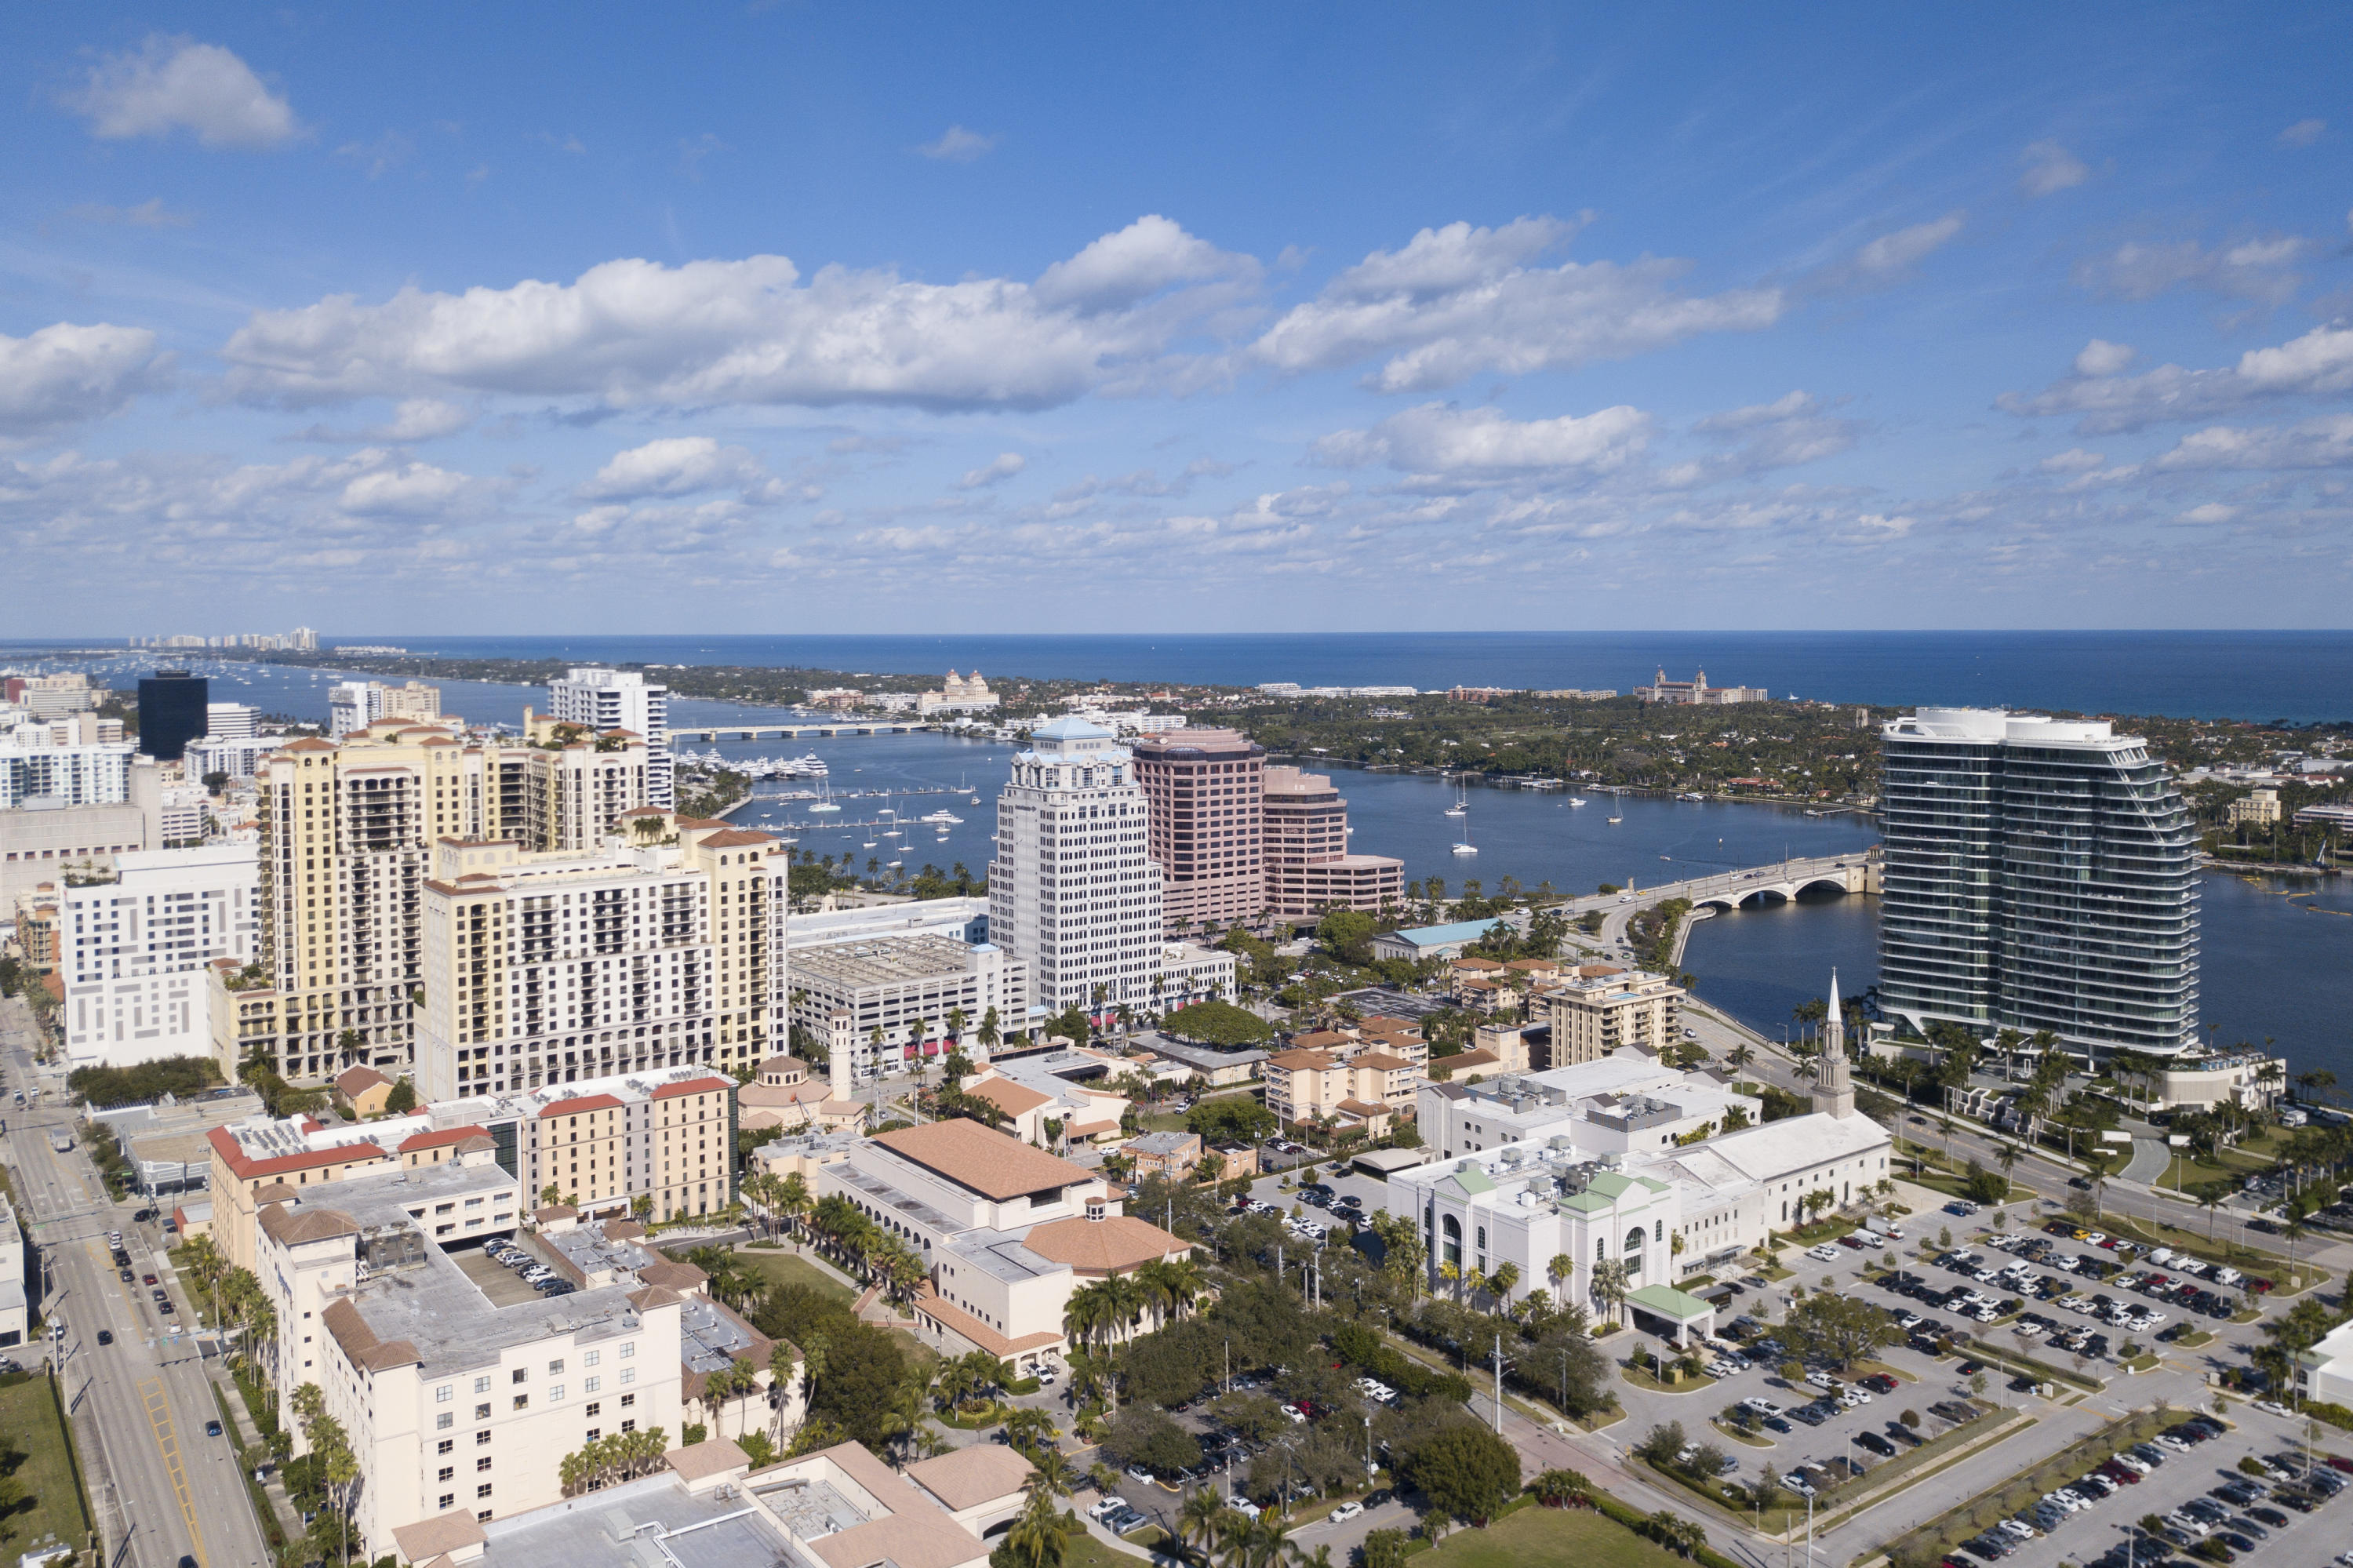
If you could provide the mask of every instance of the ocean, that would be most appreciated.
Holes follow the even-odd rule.
[[[936,673],[977,668],[989,676],[1216,684],[1403,685],[1439,691],[1453,685],[1630,690],[1662,668],[1678,679],[1704,668],[1715,684],[1761,686],[1774,694],[1880,705],[1978,705],[2076,712],[2304,722],[2353,719],[2353,631],[1806,631],[1777,632],[1550,632],[1023,635],[437,637],[388,632],[332,641],[399,645],[417,653],[462,658],[551,658],[589,662],[792,666],[881,673]]]

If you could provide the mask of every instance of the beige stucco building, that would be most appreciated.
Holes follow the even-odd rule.
[[[1687,993],[1662,975],[1588,965],[1545,993],[1552,1025],[1548,1067],[1572,1066],[1599,1059],[1626,1045],[1656,1054],[1680,1039],[1680,1004]]]

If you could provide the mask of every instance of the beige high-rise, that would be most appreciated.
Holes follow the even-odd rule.
[[[646,799],[647,757],[642,740],[624,731],[596,735],[541,718],[522,739],[469,743],[457,722],[377,721],[339,743],[305,738],[270,758],[257,780],[262,825],[260,868],[263,950],[259,974],[216,966],[210,991],[214,1052],[232,1080],[243,1057],[260,1048],[290,1082],[321,1084],[354,1064],[398,1074],[411,1067],[414,1011],[421,1001],[420,885],[438,841],[507,839],[533,850],[585,850],[599,842],[627,810]]]
[[[1599,1060],[1622,1046],[1634,1045],[1655,1054],[1679,1039],[1680,1005],[1686,993],[1663,976],[1597,965],[1585,967],[1547,994],[1552,1037],[1547,1068],[1566,1067]]]
[[[527,851],[517,840],[443,840],[434,846],[431,874],[421,885],[421,1008],[417,1058],[419,1094],[436,1099],[516,1091],[656,1067],[754,1065],[770,1053],[771,898],[769,856],[781,848],[771,835],[719,822],[683,822],[649,806],[630,810],[624,829],[596,850]]]

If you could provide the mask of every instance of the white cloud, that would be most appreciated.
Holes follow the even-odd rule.
[[[2325,121],[2316,118],[2306,118],[2290,125],[2278,133],[2277,142],[2282,147],[2301,148],[2312,145],[2326,132],[2327,126]]]
[[[2331,323],[2280,345],[2247,351],[2234,367],[2191,370],[2171,363],[2134,376],[2089,374],[2066,378],[2038,394],[2004,393],[1996,402],[2003,410],[2026,417],[2077,415],[2079,432],[2103,434],[2137,429],[2155,422],[2211,418],[2255,401],[2287,396],[2339,394],[2353,389],[2353,328]]]
[[[470,476],[421,462],[414,461],[362,474],[346,484],[336,504],[343,512],[359,515],[393,516],[426,516],[441,514],[475,491],[480,483]]]
[[[2037,199],[2083,184],[2089,178],[2090,168],[2056,141],[2045,140],[2028,144],[2020,156],[2026,166],[2019,181],[2022,194]]]
[[[166,209],[160,196],[131,207],[119,207],[99,203],[85,203],[68,209],[67,216],[86,223],[159,228],[189,227],[194,221],[194,214]]]
[[[1398,252],[1375,252],[1332,281],[1315,301],[1293,308],[1260,338],[1250,352],[1261,362],[1290,374],[1335,368],[1370,357],[1391,355],[1366,384],[1385,393],[1434,389],[1482,372],[1525,374],[1625,357],[1667,346],[1701,333],[1758,330],[1775,323],[1785,305],[1778,289],[1750,289],[1697,297],[1675,293],[1670,286],[1689,263],[1657,258],[1533,268],[1525,263],[1573,234],[1576,226],[1551,218],[1526,218],[1493,229],[1460,223],[1421,231]]]
[[[389,422],[353,430],[336,430],[324,426],[312,426],[287,439],[330,443],[382,442],[406,444],[445,437],[463,430],[471,423],[472,414],[456,404],[434,398],[413,398],[401,401]]]
[[[2104,455],[2080,448],[2073,449],[2044,458],[2036,465],[2042,472],[2073,474],[2099,468],[2105,461]]]
[[[149,330],[99,323],[85,325],[59,322],[20,338],[0,334],[0,440],[21,441],[54,434],[67,428],[119,412],[139,393],[158,389],[170,380],[172,355],[156,354],[156,335]]]
[[[603,262],[568,284],[534,281],[451,294],[408,287],[378,305],[340,294],[298,309],[256,313],[225,346],[230,390],[247,400],[301,406],[365,397],[463,391],[594,399],[605,406],[885,403],[935,408],[1039,408],[1067,402],[1147,360],[1252,285],[1247,278],[1195,284],[1208,262],[1183,230],[1145,220],[1054,278],[1076,297],[1111,299],[1166,278],[1171,285],[1128,309],[1078,309],[1018,281],[978,278],[944,285],[907,281],[890,271],[827,267],[806,278],[788,258],[770,255],[670,266],[638,259]],[[1241,257],[1228,270],[1255,269]]]
[[[966,471],[957,482],[957,489],[968,491],[994,485],[1020,473],[1026,467],[1026,460],[1020,453],[1008,451],[1000,454],[988,464]]]
[[[1097,238],[1071,259],[1049,266],[1031,289],[1036,297],[1050,307],[1071,307],[1089,313],[1128,306],[1171,285],[1229,278],[1256,279],[1260,267],[1253,258],[1223,252],[1160,215],[1147,215],[1121,231]]]
[[[2315,418],[2292,426],[2243,429],[2220,426],[2192,432],[2155,461],[2158,469],[2285,470],[2336,468],[2353,465],[2353,413]]]
[[[2311,242],[2297,237],[2274,237],[2209,250],[2194,240],[2168,243],[2127,242],[2108,254],[2079,261],[2073,274],[2080,286],[2133,300],[2148,300],[2179,287],[2194,287],[2276,306],[2293,299],[2302,281],[2296,274],[2281,270],[2312,249]]]
[[[2137,356],[2137,351],[2130,346],[2094,338],[2077,355],[2073,363],[2077,375],[2087,376],[2105,376],[2114,375],[2128,366]]]
[[[1540,470],[1580,470],[1596,473],[1614,471],[1640,455],[1648,444],[1652,424],[1650,415],[1626,405],[1605,408],[1589,415],[1516,422],[1493,408],[1463,410],[1433,402],[1393,415],[1368,429],[1343,430],[1323,438],[1313,449],[1318,460],[1344,467],[1379,462],[1408,471],[1462,475],[1493,474]]]
[[[1900,275],[1955,238],[1966,224],[1966,213],[1957,210],[1936,219],[1909,227],[1869,241],[1857,253],[1853,262],[1857,271],[1875,279]]]
[[[301,132],[286,99],[271,92],[246,63],[229,49],[155,33],[147,37],[139,51],[105,57],[90,72],[83,90],[66,95],[66,106],[90,119],[94,135],[110,140],[166,135],[178,128],[193,132],[202,145],[214,148],[266,149],[284,145]]]
[[[1826,416],[1820,400],[1800,388],[1771,402],[1727,410],[1704,418],[1693,426],[1695,433],[1726,439],[1742,438],[1742,445],[1725,457],[1704,464],[1685,465],[1670,477],[1678,484],[1757,473],[1768,469],[1794,466],[1837,455],[1852,448],[1863,429],[1860,421]]]
[[[2196,524],[2220,524],[2229,522],[2239,514],[2239,507],[2219,503],[2206,503],[2187,510],[2179,514],[2178,521]]]
[[[915,151],[925,157],[939,161],[969,163],[976,160],[994,149],[1002,139],[997,135],[976,132],[959,124],[952,124],[937,140],[918,146]]]
[[[586,499],[635,499],[654,496],[673,496],[718,488],[741,487],[758,499],[773,482],[757,459],[746,448],[721,445],[714,438],[700,437],[661,438],[614,455],[579,492]]]

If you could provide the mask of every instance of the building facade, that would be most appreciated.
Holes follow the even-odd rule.
[[[1769,700],[1768,690],[1762,688],[1709,686],[1704,669],[1697,671],[1694,682],[1669,681],[1662,668],[1657,670],[1652,684],[1635,688],[1633,694],[1642,703],[1675,705],[1723,705]]]
[[[345,682],[332,688],[330,696],[330,736],[339,740],[383,718],[431,722],[441,717],[441,692],[437,686],[413,680],[397,686],[375,681]]]
[[[620,729],[641,737],[648,752],[648,791],[643,802],[669,809],[674,805],[674,761],[670,747],[669,688],[648,682],[641,673],[586,666],[570,670],[565,679],[550,683],[550,715],[560,722],[583,726],[599,734]]]
[[[339,743],[308,737],[273,755],[258,781],[261,826],[262,972],[256,976],[214,966],[210,997],[215,1051],[232,1080],[241,1057],[259,1051],[294,1083],[322,1083],[360,1063],[396,1074],[412,1066],[416,1010],[423,1004],[422,889],[434,845],[443,839],[475,842],[506,839],[530,851],[588,850],[617,826],[624,809],[642,801],[649,774],[643,742],[619,734],[563,741],[543,723],[522,740],[466,741],[453,719],[421,725],[382,719]]]
[[[1548,1067],[1572,1066],[1601,1058],[1629,1045],[1657,1054],[1681,1039],[1680,1008],[1687,993],[1662,975],[1589,965],[1555,983],[1542,997],[1551,1023]]]
[[[990,943],[973,944],[940,933],[810,946],[794,955],[789,992],[790,1022],[818,1037],[826,1037],[836,1014],[846,1013],[854,1047],[850,1082],[856,1086],[919,1068],[946,1050],[949,1037],[959,1024],[965,1036],[993,1012],[1000,1031],[1026,1026],[1029,1009],[1028,965]]]
[[[747,1069],[771,1054],[772,906],[770,857],[779,847],[770,834],[718,824],[684,824],[649,806],[625,814],[626,830],[598,850],[527,852],[518,840],[438,840],[420,892],[417,1072],[420,1092],[435,1098],[525,1090],[591,1077],[698,1064]]]
[[[2174,1054],[2198,1045],[2199,846],[2196,827],[2170,775],[2140,737],[2116,735],[2106,722],[2054,720],[1993,710],[1924,709],[1883,727],[1884,859],[1879,996],[1883,1010],[1920,1029],[1948,1020],[1982,1033],[2003,1027],[2054,1033],[2077,1050]]]
[[[1235,731],[1223,728],[1182,728],[1141,737],[1133,748],[1134,776],[1146,803],[1149,856],[1161,872],[1164,921],[1169,933],[1194,933],[1211,922],[1223,926],[1255,923],[1265,910],[1267,887],[1263,815],[1264,748]]]
[[[1051,1012],[1080,1005],[1099,1013],[1122,1004],[1150,1005],[1161,964],[1164,924],[1162,872],[1148,853],[1146,801],[1131,756],[1108,731],[1080,719],[1062,718],[1038,727],[1029,747],[1017,754],[999,800],[995,853],[988,874],[992,940],[1029,966],[1034,997]]]
[[[159,761],[180,761],[189,742],[206,736],[208,719],[208,681],[182,670],[158,669],[153,676],[138,681],[141,751]]]
[[[65,983],[64,1022],[67,1054],[74,1065],[124,1066],[171,1056],[210,1054],[212,1047],[206,967],[216,959],[242,967],[258,959],[261,947],[258,844],[230,844],[118,854],[107,880],[71,883],[62,890],[59,953]]]
[[[1351,853],[1346,803],[1328,777],[1282,766],[1265,769],[1263,797],[1266,912],[1278,918],[1304,922],[1336,908],[1377,915],[1403,904],[1402,861],[1388,857]]]

